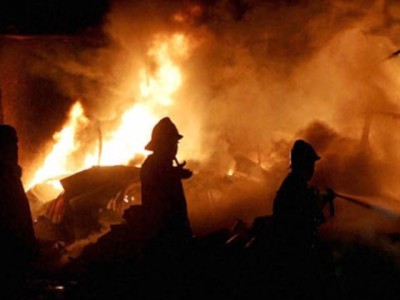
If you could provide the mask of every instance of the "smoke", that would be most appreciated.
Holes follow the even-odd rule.
[[[235,157],[244,156],[263,167],[268,173],[260,182],[221,183],[221,187],[207,188],[213,196],[204,195],[204,199],[223,202],[226,207],[221,209],[221,215],[241,211],[247,211],[250,216],[270,213],[273,196],[288,169],[288,153],[295,138],[304,138],[312,143],[323,158],[317,166],[315,184],[356,194],[400,196],[395,180],[399,174],[400,158],[395,150],[399,145],[400,139],[395,133],[399,122],[381,113],[398,111],[399,62],[397,58],[386,59],[397,47],[398,26],[396,16],[398,5],[393,1],[296,0],[278,1],[232,0],[183,1],[111,1],[110,11],[104,18],[104,28],[82,33],[74,39],[39,42],[33,45],[32,54],[24,54],[29,63],[25,73],[44,85],[25,92],[39,100],[28,105],[43,107],[37,95],[56,99],[43,114],[23,114],[24,119],[13,118],[18,128],[31,128],[48,134],[33,138],[24,131],[23,135],[30,146],[21,149],[24,163],[36,160],[37,152],[30,153],[30,149],[43,144],[62,124],[66,109],[71,103],[80,98],[90,119],[113,123],[125,109],[137,101],[139,76],[138,72],[142,67],[151,72],[156,63],[147,53],[156,37],[168,34],[181,33],[188,37],[191,46],[188,56],[179,61],[184,76],[182,86],[174,96],[175,101],[169,114],[185,137],[180,144],[180,151],[198,176],[197,187],[206,176],[208,182],[227,172],[235,162]],[[190,192],[188,196],[192,213],[200,204],[194,204],[198,193]],[[3,96],[9,95],[11,89],[2,73]],[[35,124],[49,115],[53,115],[49,126]],[[196,185],[196,178],[186,185],[191,188]],[[366,120],[372,119],[369,129],[365,129]],[[50,86],[51,92],[44,90],[43,86]]]
[[[234,215],[230,209],[236,205],[243,209],[250,198],[263,190],[265,204],[253,200],[252,205],[258,205],[258,214],[270,214],[274,194],[287,168],[290,145],[297,138],[303,138],[310,141],[324,158],[317,167],[314,183],[322,187],[331,187],[349,194],[376,196],[377,205],[384,205],[387,197],[398,198],[398,189],[394,181],[397,176],[399,158],[395,151],[398,138],[392,134],[398,126],[393,118],[381,116],[379,112],[399,111],[393,70],[399,68],[395,60],[385,60],[396,47],[392,35],[388,34],[386,9],[392,4],[388,2],[364,2],[360,11],[360,3],[299,1],[285,4],[236,1],[221,1],[206,8],[203,22],[196,32],[205,39],[196,51],[194,77],[186,86],[189,90],[194,86],[206,86],[201,90],[204,94],[197,97],[203,112],[202,123],[205,128],[204,143],[215,145],[209,156],[210,165],[204,168],[221,167],[223,161],[227,170],[229,166],[229,158],[241,153],[256,161],[262,156],[263,165],[270,172],[263,189],[254,188],[254,192],[236,190],[227,201],[231,203],[227,215]],[[387,226],[384,218],[339,202],[343,226],[355,226],[367,232],[375,232]],[[246,3],[239,16],[227,8],[235,4]],[[362,138],[366,122],[372,115],[374,120],[368,132],[366,140]],[[391,202],[391,208],[396,207],[396,202]]]
[[[347,103],[351,101],[358,114],[362,113],[363,105],[368,106],[369,99],[360,99],[360,94],[365,95],[370,93],[369,82],[364,77],[377,71],[373,67],[377,62],[370,53],[364,54],[369,47],[366,43],[362,27],[357,28],[361,21],[359,15],[345,22],[336,21],[341,15],[349,12],[338,12],[327,3],[314,4],[302,2],[297,5],[282,6],[278,5],[253,3],[253,7],[238,21],[233,19],[223,22],[215,17],[208,26],[214,38],[212,49],[205,60],[211,62],[205,69],[212,75],[206,85],[210,87],[211,99],[204,99],[208,105],[207,118],[211,115],[209,125],[214,128],[223,128],[231,135],[239,135],[233,139],[245,145],[242,138],[257,141],[261,144],[285,133],[291,135],[314,120],[319,118],[329,123],[340,121],[340,114],[347,113]],[[322,20],[332,19],[332,29],[327,30]],[[350,60],[357,60],[356,65]]]

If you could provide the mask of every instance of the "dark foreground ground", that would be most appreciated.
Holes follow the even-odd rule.
[[[111,235],[105,236],[94,245],[87,247],[79,258],[62,267],[41,268],[36,266],[28,272],[27,283],[22,299],[289,299],[352,299],[400,299],[399,235],[395,234],[380,234],[373,239],[357,238],[353,237],[344,239],[324,238],[323,244],[330,254],[332,265],[319,271],[312,268],[297,270],[296,275],[300,282],[312,272],[319,272],[312,280],[309,288],[296,296],[278,290],[273,274],[274,258],[269,251],[269,240],[266,236],[256,236],[244,230],[230,230],[222,229],[200,238],[196,238],[190,245],[168,247],[174,251],[158,251],[163,248],[162,243],[146,249],[145,253],[139,249],[137,242],[117,239]],[[331,284],[326,284],[327,278]]]

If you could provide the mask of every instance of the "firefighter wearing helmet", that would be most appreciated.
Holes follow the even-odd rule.
[[[167,116],[158,122],[153,129],[150,142],[145,147],[146,150],[152,151],[143,164],[141,170],[141,181],[142,205],[145,216],[145,221],[149,239],[160,238],[164,240],[184,241],[192,238],[192,232],[188,217],[186,201],[182,184],[182,179],[186,179],[192,177],[192,172],[184,167],[185,163],[179,164],[176,159],[178,148],[178,141],[183,137],[178,131],[174,123]]]
[[[0,237],[2,244],[2,253],[1,263],[3,276],[2,280],[4,288],[3,293],[6,299],[18,297],[25,287],[25,277],[29,262],[33,259],[36,248],[36,242],[29,203],[23,188],[21,180],[21,168],[18,164],[18,139],[16,130],[12,126],[6,125],[0,125],[0,226]]]
[[[307,142],[303,140],[296,140],[290,152],[290,165],[291,171],[284,180],[276,194],[273,204],[274,231],[273,242],[275,284],[281,296],[290,298],[296,294],[305,294],[307,298],[313,299],[318,296],[321,291],[316,289],[318,273],[316,270],[319,244],[317,229],[325,220],[322,209],[327,202],[333,199],[333,192],[328,192],[322,196],[316,188],[309,187],[308,183],[313,176],[315,163],[320,159],[313,147]]]

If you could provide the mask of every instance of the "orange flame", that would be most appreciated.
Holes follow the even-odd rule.
[[[150,72],[145,68],[139,71],[140,79],[138,101],[125,111],[121,117],[119,127],[113,132],[106,133],[103,142],[101,165],[127,164],[135,154],[145,154],[144,146],[148,141],[151,131],[157,120],[168,112],[167,108],[173,103],[173,94],[178,90],[182,83],[182,75],[176,60],[184,58],[188,55],[189,47],[187,36],[180,34],[175,34],[171,36],[156,36],[152,45],[147,54],[155,63],[157,67],[155,71]],[[69,155],[73,152],[78,152],[81,146],[76,134],[84,128],[89,121],[85,114],[82,106],[78,100],[73,106],[69,114],[69,118],[61,131],[54,134],[53,138],[55,143],[44,161],[43,165],[36,173],[33,180],[28,186],[30,188],[37,184],[56,177],[73,173],[97,164],[98,160],[98,153],[82,153],[84,158],[81,165],[72,169]]]
[[[61,131],[57,132],[53,135],[53,139],[55,142],[50,153],[46,158],[43,165],[36,173],[32,181],[28,187],[30,188],[36,184],[56,177],[60,175],[64,175],[72,172],[68,168],[68,156],[79,148],[79,142],[77,142],[75,138],[77,131],[88,123],[88,119],[84,115],[83,107],[79,101],[73,105],[69,114],[69,119]],[[61,186],[58,181],[54,181],[55,186],[60,188]]]

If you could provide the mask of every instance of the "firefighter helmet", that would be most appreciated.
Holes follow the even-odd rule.
[[[320,159],[320,158],[317,154],[312,146],[308,143],[303,140],[296,140],[291,150],[290,157],[291,164],[289,165],[293,168],[294,167],[303,166],[311,162],[314,162]]]
[[[7,144],[16,144],[18,141],[17,133],[14,127],[13,127],[9,125],[0,125],[0,142],[2,145]]]
[[[167,117],[166,117],[162,119],[154,126],[152,133],[150,142],[145,146],[145,149],[148,150],[153,151],[157,148],[170,141],[177,141],[183,137],[178,131],[177,128],[173,122]]]

